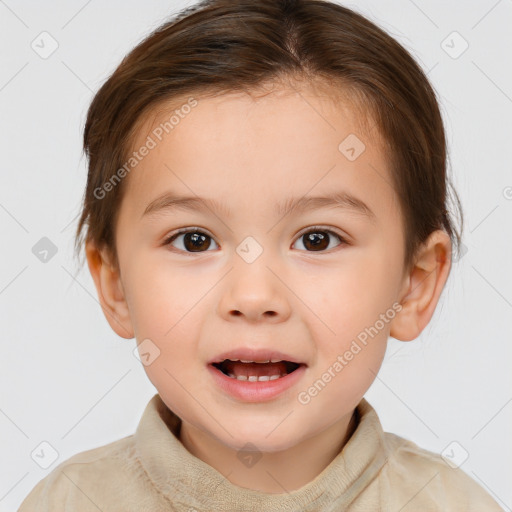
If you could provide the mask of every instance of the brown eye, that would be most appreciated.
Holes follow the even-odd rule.
[[[339,235],[330,230],[326,230],[321,228],[314,228],[300,235],[297,241],[301,241],[305,249],[309,252],[324,252],[328,249],[334,248],[331,246],[332,237],[337,238],[341,243],[337,244],[345,243],[345,240]]]
[[[170,245],[184,252],[206,252],[212,246],[213,239],[207,234],[197,230],[183,230],[169,237],[164,243],[164,245]],[[179,242],[175,246],[174,244],[175,240]]]

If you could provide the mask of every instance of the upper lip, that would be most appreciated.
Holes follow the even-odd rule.
[[[283,353],[277,350],[261,348],[256,349],[252,349],[248,347],[239,347],[222,353],[210,360],[208,364],[220,363],[227,359],[234,361],[238,360],[242,361],[265,362],[274,360],[283,361],[289,361],[298,364],[306,364],[295,357],[291,355]]]

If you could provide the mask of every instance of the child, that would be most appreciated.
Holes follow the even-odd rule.
[[[86,224],[85,253],[104,313],[113,330],[124,339],[136,338],[143,368],[158,391],[146,407],[135,434],[70,457],[39,482],[23,502],[19,511],[366,511],[501,511],[495,501],[460,469],[451,467],[443,458],[382,429],[377,414],[363,396],[378,373],[389,336],[405,341],[416,339],[432,317],[449,273],[453,245],[461,241],[447,209],[445,133],[435,94],[421,69],[403,47],[367,19],[342,6],[322,0],[209,0],[190,8],[158,29],[128,55],[95,96],[88,113],[83,139],[90,166],[82,213],[77,230],[77,249]]]

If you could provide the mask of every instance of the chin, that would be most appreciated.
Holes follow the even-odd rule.
[[[277,423],[263,426],[259,424],[254,427],[243,428],[239,425],[236,426],[236,431],[232,431],[233,437],[228,435],[224,432],[222,437],[218,440],[235,451],[253,451],[266,452],[270,453],[283,451],[291,448],[303,440],[301,435],[295,436],[285,429],[278,435],[276,427]],[[253,447],[247,445],[254,445]]]

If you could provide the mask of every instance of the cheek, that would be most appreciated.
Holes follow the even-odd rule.
[[[334,419],[341,406],[354,407],[372,384],[385,356],[390,325],[394,311],[388,308],[384,301],[379,299],[369,288],[363,295],[360,290],[354,296],[353,300],[349,297],[330,296],[321,298],[326,304],[331,303],[331,309],[329,329],[315,318],[311,319],[310,329],[316,345],[316,360],[303,391],[309,395],[308,386],[312,386],[312,397],[318,389],[319,398],[314,400],[318,410],[331,411]],[[324,319],[329,317],[324,314]]]
[[[317,356],[313,379],[319,379],[323,382],[333,382],[331,390],[337,389],[348,399],[357,401],[369,387],[379,369],[385,354],[391,321],[395,315],[395,311],[392,307],[393,274],[384,258],[373,258],[362,254],[352,254],[339,264],[337,270],[332,266],[328,269],[318,272],[296,289],[297,296],[305,298],[306,308],[301,305],[304,319],[308,318],[309,329],[316,344]],[[339,393],[326,393],[323,398],[328,401],[339,397]]]
[[[155,356],[149,364],[144,364],[144,369],[149,379],[162,396],[165,402],[172,405],[173,410],[179,414],[187,409],[187,400],[188,394],[183,392],[183,385],[190,393],[198,393],[193,389],[195,385],[191,377],[199,367],[197,342],[199,329],[198,314],[206,314],[200,299],[205,293],[204,289],[196,287],[189,279],[187,283],[177,272],[170,272],[168,267],[153,266],[149,269],[132,274],[131,286],[134,293],[131,298],[131,314],[137,343],[146,343]]]
[[[187,315],[194,315],[194,306],[204,294],[208,283],[201,284],[201,279],[191,279],[189,273],[174,268],[168,263],[157,263],[153,261],[146,265],[141,263],[132,269],[129,282],[130,312],[132,318],[137,339],[153,336],[165,342],[176,337],[179,330],[180,324],[186,323]]]
[[[130,312],[137,342],[149,339],[157,346],[160,353],[157,365],[153,368],[146,367],[148,374],[156,371],[158,367],[163,367],[178,373],[184,368],[184,361],[193,362],[197,360],[197,342],[200,338],[201,323],[211,310],[207,295],[216,282],[217,275],[199,276],[172,267],[167,263],[153,263],[149,265],[140,265],[132,269],[129,282]]]
[[[340,340],[356,336],[359,331],[375,323],[383,313],[393,305],[393,292],[396,288],[396,272],[383,257],[379,258],[359,251],[354,251],[334,264],[325,265],[321,268],[302,268],[294,275],[290,275],[289,279],[294,283],[293,290],[299,300],[297,304],[310,319],[310,327],[324,337]]]
[[[164,390],[172,395],[179,396],[184,392],[178,383],[186,381],[186,376],[181,373],[187,369],[183,361],[193,361],[198,356],[194,353],[195,347],[193,343],[194,338],[193,305],[198,300],[193,298],[179,278],[178,274],[160,266],[140,264],[127,273],[130,277],[126,288],[132,324],[139,349],[140,357],[147,375],[152,384],[160,391]],[[150,354],[146,359],[144,353]]]

